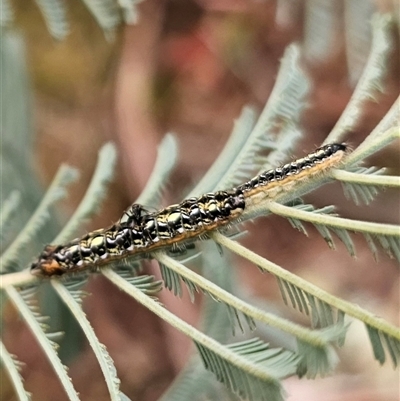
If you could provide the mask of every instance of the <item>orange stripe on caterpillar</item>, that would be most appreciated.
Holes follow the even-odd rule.
[[[331,169],[338,166],[346,152],[347,148],[346,144],[334,144],[336,143],[323,146],[304,157],[282,166],[278,168],[265,171],[238,187],[238,189],[242,190],[246,200],[246,206],[254,205],[269,198],[273,198],[277,193],[290,190],[293,185],[305,180],[308,180],[313,177],[322,173],[325,173]]]

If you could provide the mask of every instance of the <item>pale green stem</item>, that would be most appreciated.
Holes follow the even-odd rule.
[[[35,318],[22,297],[14,287],[9,286],[5,288],[5,290],[8,297],[27,324],[32,333],[40,345],[61,383],[66,393],[71,401],[79,401],[78,395],[72,384],[72,382],[67,373],[65,368],[62,364],[55,350],[43,331],[42,328]]]
[[[0,289],[4,289],[9,286],[19,287],[23,287],[33,285],[40,282],[38,277],[32,275],[29,270],[23,270],[23,271],[1,275],[0,276]]]
[[[3,230],[11,218],[17,213],[19,205],[21,201],[21,195],[19,191],[15,190],[14,189],[4,201],[1,208],[0,213],[0,240],[4,235]]]
[[[152,255],[161,263],[167,266],[179,275],[186,278],[200,288],[211,294],[221,301],[240,311],[246,315],[251,317],[266,324],[277,328],[293,335],[298,339],[309,343],[313,346],[327,346],[327,342],[319,336],[317,331],[313,331],[270,313],[264,311],[245,302],[189,269],[182,264],[163,253],[157,252]]]
[[[99,341],[82,308],[67,289],[59,280],[52,279],[51,284],[54,289],[74,316],[85,335],[96,357],[102,372],[112,401],[120,401],[119,380],[115,375],[110,372],[115,371],[115,366],[109,366],[113,363],[104,346]]]
[[[153,169],[144,189],[134,203],[142,204],[146,206],[152,206],[157,207],[160,201],[162,189],[166,182],[167,182],[171,172],[175,165],[177,158],[178,149],[176,140],[173,134],[169,133],[163,138],[157,150],[157,158]]]
[[[260,269],[264,270],[290,283],[324,302],[354,318],[355,318],[395,338],[400,341],[400,329],[394,326],[357,305],[346,301],[327,292],[309,282],[271,262],[253,252],[236,242],[226,237],[219,233],[215,233],[211,237],[218,243],[229,249],[233,252],[250,261],[257,265]]]
[[[112,179],[116,158],[116,151],[115,146],[111,143],[107,143],[100,149],[95,171],[93,175],[89,186],[87,189],[83,198],[79,204],[73,215],[54,240],[53,243],[58,244],[72,239],[71,237],[75,235],[77,231],[89,217],[93,215],[99,205],[103,200],[106,194],[105,183]]]
[[[279,386],[279,382],[272,372],[268,372],[255,364],[248,361],[244,358],[233,352],[228,348],[219,343],[182,320],[159,304],[134,286],[130,284],[124,279],[112,270],[105,268],[100,272],[120,289],[132,297],[138,302],[178,330],[197,342],[210,350],[233,365],[248,372],[252,375],[266,382],[272,382]]]
[[[314,224],[348,230],[358,232],[380,235],[386,235],[400,238],[400,226],[387,224],[369,222],[354,220],[327,215],[304,211],[296,208],[285,206],[275,202],[268,202],[266,206],[270,212],[288,218],[297,219],[310,222]]]
[[[353,183],[364,185],[369,185],[391,187],[400,187],[400,177],[396,176],[391,176],[368,174],[354,173],[342,170],[332,170],[331,173],[332,178],[334,178],[342,182]]]
[[[18,257],[18,253],[23,249],[25,245],[29,243],[35,234],[45,223],[49,216],[49,208],[57,201],[66,195],[65,186],[76,179],[78,176],[77,170],[66,165],[62,165],[58,170],[56,175],[44,197],[24,228],[4,253],[0,259],[0,266],[5,267],[15,258]]]
[[[393,128],[399,128],[400,122],[400,95],[395,101],[389,110],[379,123],[365,139],[363,143],[365,144],[374,141],[381,136],[386,134],[385,133]]]
[[[390,32],[392,17],[388,14],[383,15],[376,15],[373,20],[372,41],[372,45],[369,57],[361,77],[344,111],[341,115],[335,126],[325,140],[324,144],[337,142],[341,142],[346,134],[354,128],[358,121],[362,111],[362,107],[364,102],[371,99],[372,94],[374,90],[382,88],[382,82],[386,73],[387,68],[382,67],[386,64],[386,60],[392,47],[391,30]]]
[[[363,160],[372,155],[383,148],[389,144],[393,141],[400,138],[400,127],[394,127],[375,137],[371,139],[366,138],[364,142],[359,145],[356,150],[349,155],[345,160],[345,165],[348,166],[356,164],[363,161]]]
[[[2,342],[0,340],[0,359],[3,370],[8,376],[12,385],[14,388],[17,397],[19,401],[30,401],[29,395],[24,388],[21,376],[16,365],[14,360],[7,350]]]

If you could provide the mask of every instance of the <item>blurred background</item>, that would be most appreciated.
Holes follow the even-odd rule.
[[[9,29],[24,52],[30,91],[29,116],[32,138],[34,168],[43,189],[48,185],[60,164],[64,162],[79,168],[81,177],[58,212],[66,218],[78,205],[91,178],[99,149],[108,140],[117,144],[119,155],[117,174],[101,211],[85,229],[89,230],[110,225],[141,192],[153,167],[159,142],[167,132],[173,132],[179,141],[179,162],[167,187],[164,204],[178,203],[206,171],[222,149],[243,106],[249,104],[261,112],[273,87],[285,47],[292,42],[301,42],[304,52],[303,65],[310,77],[313,87],[302,121],[303,136],[293,156],[300,156],[319,146],[335,124],[349,100],[361,71],[350,70],[349,50],[346,46],[344,15],[349,3],[359,5],[358,20],[353,22],[360,30],[360,66],[365,63],[371,43],[370,19],[374,11],[397,13],[395,1],[329,1],[147,0],[137,5],[138,20],[135,25],[121,25],[106,36],[82,1],[72,0],[66,2],[71,32],[62,40],[52,39],[37,4],[31,0],[13,0],[14,23]],[[351,258],[340,243],[336,252],[331,251],[321,237],[310,227],[308,238],[292,229],[286,220],[272,216],[248,225],[249,234],[241,241],[252,250],[336,295],[357,303],[394,323],[399,323],[399,281],[395,262],[382,253],[378,265],[362,238],[354,237],[358,258]],[[95,330],[113,358],[122,382],[121,389],[133,400],[154,401],[163,393],[193,351],[188,341],[145,309],[135,304],[99,276],[90,281],[89,290],[93,295],[85,300],[85,310]],[[344,350],[340,350],[341,361],[335,376],[314,381],[290,379],[285,382],[289,400],[323,400],[390,401],[399,399],[398,373],[387,363],[382,369],[374,359],[364,328],[353,322]],[[23,371],[27,389],[33,393],[33,400],[63,400],[65,396],[29,333],[11,310],[6,309],[4,341],[28,365]],[[381,222],[399,222],[398,193],[386,191],[369,207],[356,206],[345,199],[340,186],[336,184],[308,196],[307,201],[317,206],[336,204],[342,216]],[[384,91],[367,105],[356,130],[348,138],[349,145],[356,146],[377,125],[399,95],[399,56],[398,27],[393,26],[394,47],[390,57]],[[94,356],[83,341],[80,353],[68,361],[71,376],[83,400],[107,400],[107,392]],[[302,317],[283,305],[275,279],[262,275],[253,267],[237,260],[237,273],[247,292],[264,300],[290,318],[303,322]],[[161,300],[177,314],[194,325],[198,321],[199,304],[177,299],[164,291]],[[393,173],[400,174],[398,142],[374,157],[370,164],[392,168]],[[322,45],[314,46],[320,38],[312,32],[317,24],[330,24]],[[1,400],[14,400],[12,389],[4,379],[0,395]],[[324,20],[313,14],[319,7],[331,18]],[[9,101],[2,93],[2,103]]]

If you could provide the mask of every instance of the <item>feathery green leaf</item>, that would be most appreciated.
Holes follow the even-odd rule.
[[[341,181],[345,195],[348,199],[352,199],[357,205],[362,202],[367,205],[372,202],[379,192],[379,188],[384,187],[400,187],[400,177],[392,176],[384,176],[386,169],[373,167],[366,168],[362,167],[350,167],[350,171],[338,170],[332,170],[331,177]]]
[[[308,352],[311,352],[312,348],[317,348],[316,353],[320,354],[324,352],[329,356],[332,352],[330,343],[326,341],[326,332],[323,336],[317,331],[312,331],[273,314],[264,311],[236,297],[192,271],[163,253],[157,252],[154,256],[164,267],[172,272],[175,280],[184,280],[191,283],[192,291],[201,291],[212,297],[215,301],[223,303],[227,306],[229,315],[232,323],[237,324],[242,331],[244,331],[241,320],[242,316],[251,330],[255,330],[255,322],[256,320],[289,333],[297,338],[297,340],[308,344]],[[329,322],[323,321],[320,326],[324,327],[338,323],[331,318]],[[311,369],[317,374],[318,367],[314,365]],[[334,341],[339,340],[332,337],[329,341]],[[306,355],[298,355],[304,360]],[[180,288],[180,284],[174,284]],[[289,295],[292,296],[293,292],[292,290]],[[322,374],[326,374],[325,370]]]
[[[368,333],[373,350],[375,358],[379,361],[381,365],[385,363],[386,359],[386,352],[388,352],[392,360],[394,367],[398,367],[400,360],[400,338],[397,338],[390,336],[386,333],[376,328],[366,324],[367,331]],[[400,328],[397,333],[400,335]]]
[[[113,361],[106,348],[98,339],[93,329],[82,308],[81,304],[83,299],[88,294],[79,288],[86,284],[86,279],[74,279],[70,279],[62,284],[59,280],[51,280],[51,284],[53,288],[71,312],[84,332],[87,339],[97,359],[105,379],[110,398],[113,401],[122,401],[123,399],[119,388],[120,382]]]
[[[10,271],[16,263],[17,267],[24,257],[24,249],[25,247],[45,224],[50,217],[50,207],[55,203],[66,196],[66,192],[65,187],[76,179],[78,175],[77,170],[66,165],[62,165],[59,169],[48,190],[34,213],[24,228],[3,254],[0,260],[0,263],[2,271]]]
[[[373,1],[367,0],[353,0],[351,1],[344,2],[344,20],[345,26],[344,31],[346,42],[346,55],[350,85],[355,86],[361,75],[364,69],[366,61],[368,57],[369,48],[371,43],[371,27],[370,21],[374,11],[374,6]]]
[[[215,374],[218,380],[223,383],[233,392],[244,398],[263,401],[272,400],[283,400],[280,388],[277,384],[272,381],[266,386],[262,379],[254,375],[243,375],[242,371],[235,364],[228,360],[222,360],[213,352],[203,345],[194,341],[206,368]],[[295,372],[298,361],[294,353],[280,349],[269,349],[269,345],[254,337],[253,339],[231,344],[226,347],[233,351],[244,359],[255,365],[264,365],[269,371],[274,372],[274,377],[285,377],[291,375]]]
[[[25,390],[23,383],[23,379],[19,372],[21,363],[17,360],[15,356],[9,353],[2,342],[0,340],[0,361],[3,368],[5,372],[8,376],[13,386],[19,401],[30,401],[31,397],[30,393]]]
[[[254,360],[239,353],[241,351],[234,351],[205,335],[176,316],[161,306],[134,286],[130,284],[116,273],[108,269],[102,269],[103,275],[120,288],[158,316],[191,338],[195,343],[207,368],[217,375],[218,380],[222,381],[235,392],[248,397],[250,401],[265,400],[267,394],[270,400],[282,400],[282,391],[279,379],[284,377],[280,374],[287,374],[290,366],[296,367],[298,357],[294,354],[290,354],[292,358],[279,358],[268,361],[267,356],[260,350],[260,360]]]
[[[105,33],[107,39],[113,39],[114,33],[115,28],[119,25],[121,20],[118,7],[116,2],[112,0],[82,0],[95,19],[96,21]]]
[[[66,4],[64,0],[35,0],[42,13],[49,32],[55,39],[59,40],[63,40],[67,36],[70,31],[69,23],[67,19],[66,12]]]
[[[155,165],[145,187],[138,198],[137,198],[135,203],[142,204],[148,206],[159,207],[161,196],[167,182],[177,160],[177,141],[173,134],[169,133],[164,137],[157,150],[157,157]]]
[[[335,126],[325,140],[324,144],[342,141],[344,136],[354,128],[359,119],[362,112],[362,107],[366,101],[372,99],[377,91],[383,92],[383,81],[386,75],[387,69],[387,59],[393,46],[391,32],[392,18],[389,14],[381,15],[374,15],[372,24],[373,28],[372,33],[372,44],[370,54],[362,75],[358,83],[350,100]]]
[[[37,305],[33,297],[34,292],[37,288],[31,289],[32,288],[25,289],[19,293],[14,287],[10,286],[5,288],[5,291],[8,297],[27,324],[33,335],[38,342],[60,381],[63,388],[71,401],[79,401],[78,394],[74,388],[70,378],[67,373],[67,369],[61,362],[56,352],[58,345],[53,340],[54,334],[58,337],[60,333],[46,333],[47,325],[45,324],[46,318],[39,313]]]
[[[0,27],[5,27],[9,25],[14,19],[14,13],[11,5],[9,1],[10,0],[1,0],[0,3]]]
[[[298,293],[303,292],[309,303],[312,313],[312,322],[321,326],[328,324],[336,323],[340,329],[343,325],[344,314],[360,320],[369,327],[377,330],[386,336],[390,344],[396,345],[400,340],[400,329],[377,317],[372,313],[364,309],[359,306],[346,301],[331,294],[260,256],[239,244],[229,239],[218,233],[214,233],[212,238],[225,247],[252,262],[262,270],[267,271],[272,274],[281,281],[280,286],[281,289],[290,290],[295,287]],[[290,298],[292,303],[300,310],[300,307],[296,300],[296,296],[293,293]],[[340,346],[344,341],[344,338],[341,332],[337,340]],[[286,282],[292,286],[283,288],[283,282]],[[301,300],[302,310],[306,312],[303,301]],[[338,311],[335,319],[333,313],[333,309]],[[389,351],[393,351],[392,346]],[[283,296],[287,299],[282,291]]]
[[[118,4],[121,9],[123,16],[124,22],[127,24],[135,24],[138,22],[139,14],[137,7],[138,4],[144,0],[118,0]]]
[[[286,49],[274,88],[259,118],[243,148],[232,163],[232,168],[227,171],[219,181],[218,188],[228,188],[236,185],[251,173],[258,170],[265,163],[274,163],[278,157],[288,152],[294,145],[296,140],[299,136],[297,125],[304,107],[304,100],[309,91],[310,83],[304,72],[299,66],[300,50],[296,45],[291,45]],[[280,152],[274,154],[274,160],[263,157],[255,158],[262,152],[267,150],[276,150]]]
[[[0,215],[0,243],[2,244],[5,239],[10,239],[7,236],[8,230],[12,223],[13,216],[17,213],[21,200],[21,195],[19,191],[12,191],[7,198],[6,198],[1,206]]]
[[[269,210],[273,213],[290,219],[293,225],[293,221],[300,225],[300,220],[311,222],[319,231],[327,241],[330,247],[334,246],[331,236],[326,234],[329,230],[333,231],[344,244],[351,255],[355,256],[355,250],[354,245],[349,235],[348,231],[358,232],[364,235],[368,235],[367,243],[370,243],[372,236],[376,237],[382,247],[387,254],[396,258],[400,262],[399,256],[400,238],[400,227],[395,225],[375,223],[369,222],[352,220],[321,213],[322,208],[319,213],[301,210],[301,207],[289,207],[271,201],[268,205]]]
[[[340,24],[340,16],[337,5],[333,2],[329,1],[313,0],[309,0],[305,2],[304,19],[304,37],[303,42],[304,54],[309,61],[314,63],[325,59],[334,48],[336,33],[338,31]]]
[[[72,238],[76,233],[96,212],[99,208],[106,194],[106,188],[108,183],[112,180],[116,161],[116,151],[115,146],[111,143],[107,143],[100,149],[96,168],[88,188],[78,207],[68,222],[54,240],[54,243],[62,243]]]
[[[212,400],[220,398],[233,401],[238,401],[237,396],[231,393],[227,388],[216,382],[213,376],[205,369],[201,360],[198,354],[194,354],[166,391],[159,401],[185,401],[191,397],[194,401],[200,401],[204,399],[208,399]],[[213,243],[205,242],[201,256],[202,275],[226,291],[233,293],[236,287],[233,280],[234,273],[226,256],[219,253]],[[200,325],[201,331],[218,341],[224,343],[231,339],[232,333],[231,327],[232,323],[229,319],[226,307],[223,303],[214,301],[211,297],[205,297],[202,301],[202,312]],[[279,331],[280,339],[283,333]]]
[[[382,175],[386,172],[386,168],[378,168],[373,166],[368,168],[362,167],[350,167],[347,171],[343,170],[333,170],[331,173],[332,177],[344,183],[356,183],[362,185],[376,186],[393,187],[397,188],[400,187],[400,177],[396,176],[388,176]]]
[[[126,266],[123,267],[127,267],[127,269],[123,269],[121,268],[116,270],[116,274],[117,273],[129,283],[135,287],[146,295],[150,297],[154,300],[158,300],[157,294],[162,290],[163,286],[163,282],[160,280],[155,280],[155,276],[144,275],[136,276],[134,271],[133,271]]]
[[[222,151],[212,165],[204,175],[200,181],[190,193],[187,197],[199,196],[210,191],[215,190],[220,186],[219,183],[223,174],[228,173],[242,149],[249,140],[249,136],[254,129],[256,118],[254,109],[245,105],[242,110],[241,114],[237,120],[235,121],[233,129]]]

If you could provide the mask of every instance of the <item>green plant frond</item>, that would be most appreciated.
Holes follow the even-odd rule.
[[[10,3],[9,0],[0,0],[0,25],[1,27],[5,27],[9,25],[14,19],[14,14]]]
[[[34,0],[41,11],[45,22],[49,32],[55,39],[59,40],[63,40],[67,36],[70,31],[70,26],[66,14],[66,5],[64,0]]]
[[[331,249],[335,249],[335,244],[330,231],[333,231],[337,236],[344,244],[351,256],[355,256],[355,249],[354,244],[351,238],[346,230],[335,228],[329,227],[325,225],[318,224],[314,224],[314,226],[324,239],[328,245]],[[293,206],[294,209],[310,213],[322,214],[331,216],[336,218],[337,214],[332,213],[336,207],[332,206],[326,206],[320,209],[316,209],[311,205],[304,205],[302,204]],[[290,224],[299,231],[306,235],[308,235],[306,230],[303,224],[302,220],[295,217],[287,217]]]
[[[314,348],[310,353],[309,350],[309,345],[305,343],[299,342],[298,345],[299,352],[306,357],[299,363],[296,374],[300,377],[306,376],[308,378],[313,379],[318,375],[324,377],[332,373],[333,367],[337,366],[338,360],[337,353],[331,348],[329,353],[324,352],[320,353],[316,353]],[[316,369],[312,368],[316,367]]]
[[[383,118],[374,129],[366,138],[363,143],[364,145],[383,136],[386,136],[388,131],[389,131],[393,128],[399,129],[400,113],[400,95],[395,101],[389,110]]]
[[[65,282],[64,285],[58,280],[51,280],[51,284],[53,288],[73,315],[84,333],[96,357],[102,371],[111,401],[122,401],[123,399],[119,388],[120,383],[114,363],[106,348],[98,339],[92,327],[83,310],[81,305],[83,298],[88,294],[80,290],[79,287],[84,285],[87,280],[73,280],[71,283]]]
[[[185,267],[165,254],[157,253],[155,257],[165,268],[172,271],[175,281],[184,280],[185,283],[190,282],[193,292],[200,290],[208,295],[216,301],[226,305],[232,324],[232,329],[236,323],[243,332],[244,328],[241,321],[242,317],[250,329],[255,329],[255,320],[279,329],[296,337],[297,341],[308,345],[308,352],[315,348],[317,354],[326,353],[328,359],[332,352],[330,344],[339,340],[333,336],[327,340],[326,332],[322,335],[317,331],[312,331],[309,329],[298,325],[271,313],[266,312],[238,298]],[[342,327],[342,321],[332,320],[329,325],[340,324]],[[318,364],[309,368],[316,372],[318,369]],[[306,356],[301,354],[300,356],[303,360]],[[319,326],[325,328],[328,324]],[[336,334],[336,329],[331,328]],[[180,284],[176,284],[180,289]],[[324,370],[323,374],[327,373]],[[168,288],[167,284],[164,285]]]
[[[22,195],[27,192],[27,187],[32,186],[32,176],[32,164],[33,146],[31,112],[31,95],[29,77],[27,70],[27,61],[25,57],[25,44],[22,36],[11,30],[2,29],[0,36],[0,76],[0,92],[6,101],[2,101],[0,106],[1,119],[0,123],[1,134],[0,158],[2,177],[2,188],[6,193],[12,189],[20,190]],[[8,1],[1,1],[0,18],[4,17],[3,10]],[[3,159],[9,159],[11,174],[6,167]],[[12,188],[6,187],[12,184]]]
[[[108,37],[112,39],[115,28],[123,22],[127,24],[135,24],[138,20],[138,16],[137,5],[143,0],[81,0]],[[68,6],[64,0],[35,0],[43,16],[46,25],[50,34],[57,40],[63,40],[70,33],[70,26],[67,15]],[[0,5],[0,27],[8,27],[14,20],[14,12],[9,0],[1,0]]]
[[[206,370],[199,355],[195,354],[191,358],[189,363],[187,363],[183,371],[181,371],[167,390],[158,401],[185,401],[189,400],[196,401],[208,401],[222,399],[228,401],[240,401],[240,399],[215,380],[212,374]]]
[[[105,34],[108,39],[113,39],[114,33],[115,28],[120,24],[121,18],[120,11],[117,4],[114,0],[82,0],[98,24],[103,30]]]
[[[334,246],[329,230],[335,233],[344,244],[351,255],[355,256],[355,250],[354,245],[349,235],[349,231],[360,233],[364,235],[368,235],[368,242],[372,237],[376,238],[386,253],[390,256],[395,257],[400,263],[400,242],[400,227],[396,225],[384,224],[353,220],[348,219],[321,213],[322,208],[319,213],[303,210],[298,207],[290,207],[279,204],[275,202],[270,202],[268,208],[271,212],[286,218],[290,219],[293,225],[294,220],[299,227],[302,221],[311,222],[318,230],[327,242],[330,247]]]
[[[27,223],[25,227],[6,250],[0,258],[0,264],[2,271],[10,271],[17,261],[19,265],[23,264],[25,257],[24,252],[25,248],[42,228],[49,218],[51,217],[49,208],[55,203],[66,196],[66,192],[65,187],[69,184],[77,179],[78,175],[77,170],[66,165],[62,165],[59,169],[48,190],[36,210]],[[32,255],[25,255],[30,258]]]
[[[367,205],[373,201],[379,192],[380,187],[389,187],[400,188],[400,177],[394,176],[387,176],[383,175],[386,170],[385,168],[381,168],[371,167],[367,168],[359,167],[352,167],[351,171],[337,170],[332,171],[331,174],[332,178],[339,180],[342,184],[345,196],[349,199],[351,199],[358,205],[362,202]]]
[[[155,296],[163,289],[163,281],[159,280],[155,280],[155,276],[146,275],[136,276],[132,275],[132,271],[124,269],[123,270],[119,269],[117,273],[128,282],[146,295],[155,299],[159,299]]]
[[[278,348],[271,349],[268,344],[257,338],[253,338],[251,339],[237,342],[227,345],[228,348],[236,352],[240,355],[245,356],[250,360],[259,363],[264,361],[268,361],[268,368],[272,368],[271,364],[273,365],[273,369],[278,377],[286,377],[294,374],[293,368],[297,365],[296,355],[293,352]]]
[[[169,133],[164,137],[157,150],[157,157],[155,165],[145,187],[138,198],[137,198],[135,203],[142,204],[148,206],[159,207],[160,202],[163,190],[176,163],[178,150],[177,143],[175,136]]]
[[[339,360],[336,353],[332,347],[326,349],[320,348],[312,347],[307,343],[299,340],[297,344],[298,352],[302,357],[297,368],[297,373],[299,377],[315,378],[317,376],[323,377],[332,373]],[[337,311],[336,323],[335,324],[319,330],[321,337],[325,339],[328,342],[334,342],[339,346],[343,346],[348,327],[348,324],[344,324],[344,315],[341,311]],[[320,314],[321,318],[324,319],[324,314]],[[312,313],[315,311],[312,308]]]
[[[195,292],[200,292],[197,286],[185,278],[181,276],[164,264],[160,262],[160,270],[162,278],[164,282],[165,288],[171,291],[175,296],[182,297],[182,289],[181,282],[185,283],[191,300],[193,303],[195,296]]]
[[[144,0],[118,0],[118,4],[121,9],[123,16],[124,22],[127,24],[133,24],[137,23],[139,15],[139,13],[136,6]]]
[[[366,324],[368,334],[373,350],[375,358],[381,363],[379,364],[384,364],[386,360],[386,351],[389,355],[393,363],[394,367],[398,367],[400,360],[400,339],[389,336],[384,332],[380,330],[370,326]]]
[[[335,206],[330,205],[319,209],[315,209],[312,205],[304,204],[298,204],[300,205],[291,206],[296,208],[297,209],[310,212],[326,214],[333,215],[333,211],[335,210]],[[290,218],[289,216],[288,220],[292,227],[296,229],[306,235],[308,235],[306,230],[301,220],[294,218]]]
[[[218,183],[223,175],[230,169],[235,159],[247,141],[254,127],[256,119],[256,114],[253,108],[246,106],[242,109],[241,114],[234,124],[233,129],[224,148],[207,172],[187,197],[197,196],[218,189]],[[205,398],[216,399],[212,395],[216,390],[219,398],[225,395],[225,399],[238,399],[231,392],[227,393],[227,389],[216,383],[212,376],[205,370],[198,355],[193,355],[190,360],[163,396],[160,401],[185,401],[195,394],[198,400]],[[226,342],[232,333],[231,328],[237,323],[232,321],[225,305],[215,301],[210,297],[205,297],[202,304],[201,327],[204,333],[219,341]],[[232,285],[232,274],[231,270],[219,253],[215,251],[215,247],[209,246],[203,255],[209,263],[205,262],[203,268],[207,271],[210,278],[215,284],[230,292]],[[192,301],[194,300],[194,292],[198,290],[191,282],[179,276],[172,270],[160,264],[161,273],[166,287],[177,295],[181,295],[181,280],[185,283]],[[209,268],[210,263],[214,264],[216,259],[219,259],[218,269]]]
[[[334,311],[331,305],[319,299],[286,280],[277,277],[278,284],[283,300],[286,305],[290,305],[295,309],[311,317],[312,328],[323,328],[335,325],[340,327],[343,323],[343,315],[338,311]]]
[[[197,196],[218,189],[221,176],[229,171],[239,153],[248,140],[249,135],[254,129],[256,118],[255,112],[253,108],[246,106],[242,109],[241,115],[235,122],[233,129],[223,150],[204,176],[187,197]],[[211,376],[204,369],[198,356],[194,355],[160,401],[185,401],[195,393],[199,400],[215,391],[215,381],[211,380]],[[205,297],[202,306],[202,319],[201,326],[204,333],[219,341],[226,341],[230,336],[230,327],[234,328],[236,324],[232,319],[231,309],[216,301],[211,297]],[[217,285],[230,292],[232,275],[231,270],[222,259],[220,254],[215,251],[215,247],[209,247],[203,255],[209,263],[204,264],[204,269],[208,270],[211,280]],[[181,296],[181,281],[185,283],[193,303],[195,292],[199,291],[192,282],[180,276],[171,269],[160,263],[161,272],[166,288],[173,291],[175,295]],[[207,269],[210,263],[214,264],[217,257],[223,265],[218,264],[218,269]],[[219,397],[223,392],[227,392],[225,388],[218,388]],[[228,398],[237,397],[229,393],[225,397]],[[197,390],[193,392],[193,385]]]
[[[0,362],[5,372],[9,378],[12,385],[14,389],[19,401],[31,401],[31,394],[24,389],[23,379],[19,372],[21,366],[21,362],[17,360],[15,356],[9,353],[1,340],[0,343]]]
[[[191,338],[195,343],[201,354],[203,360],[207,368],[217,375],[223,374],[217,378],[235,392],[244,396],[250,400],[265,400],[268,394],[268,400],[282,400],[282,389],[279,381],[282,377],[277,374],[278,369],[275,371],[267,366],[269,362],[263,361],[254,362],[212,339],[179,318],[161,306],[134,286],[130,284],[123,278],[108,268],[102,270],[103,275],[107,278],[123,291],[137,300],[141,304],[171,325]],[[288,364],[296,366],[298,360],[297,356],[293,354],[293,359],[287,361]],[[288,368],[280,367],[279,372],[287,372]]]
[[[355,86],[361,75],[367,59],[371,40],[371,28],[369,22],[373,14],[375,7],[372,0],[353,0],[344,3],[344,17],[345,29],[344,29],[346,44],[346,57],[349,75],[349,81],[352,86]]]
[[[304,107],[304,101],[309,91],[310,85],[308,78],[299,66],[300,51],[298,46],[292,44],[286,50],[281,62],[281,66],[279,70],[277,79],[272,92],[261,114],[248,139],[240,152],[232,163],[233,168],[229,169],[219,181],[218,188],[227,188],[232,187],[243,181],[243,177],[248,178],[251,173],[260,169],[265,159],[258,156],[267,150],[276,150],[280,146],[286,145],[285,151],[288,151],[287,140],[283,138],[287,133],[295,131],[297,125]],[[291,146],[294,147],[293,141],[289,141]]]
[[[340,15],[336,4],[330,1],[312,0],[308,0],[305,4],[304,27],[304,33],[303,46],[305,55],[307,59],[314,63],[326,59],[326,58],[334,47],[336,34],[340,23]]]
[[[397,103],[394,104],[384,118],[385,122],[381,127],[393,125],[386,131],[379,131],[381,124],[378,125],[359,147],[346,158],[346,166],[351,166],[360,162],[382,149],[392,142],[400,138],[400,128],[398,122],[400,118],[400,98]]]
[[[376,236],[376,239],[371,235],[366,236],[364,233],[364,237],[365,237],[370,248],[373,253],[376,260],[378,259],[378,255],[376,251],[376,247],[375,242],[378,242],[380,245],[389,256],[394,258],[400,261],[400,244],[398,239],[388,236]]]
[[[271,262],[265,259],[234,241],[218,233],[214,233],[213,239],[228,249],[252,262],[259,267],[262,271],[266,271],[272,274],[281,281],[280,286],[285,290],[281,290],[283,294],[288,288],[292,293],[291,301],[297,308],[307,314],[306,303],[303,298],[307,298],[310,310],[318,314],[318,320],[312,316],[314,323],[319,322],[323,323],[334,321],[332,315],[332,309],[337,310],[336,319],[337,324],[342,325],[345,315],[355,318],[363,322],[367,327],[377,330],[388,339],[385,341],[395,345],[400,342],[400,329],[394,326],[357,305],[346,301],[329,293],[309,282]],[[344,336],[340,335],[338,339],[340,345],[344,342]],[[292,288],[295,288],[297,295],[293,293]],[[290,287],[282,285],[285,281]],[[297,299],[300,298],[300,303]]]
[[[377,91],[383,92],[383,82],[386,75],[388,65],[387,60],[393,45],[391,30],[392,24],[392,18],[390,14],[378,15],[373,16],[372,27],[372,44],[369,56],[363,72],[350,100],[335,126],[325,140],[324,144],[342,141],[344,136],[355,127],[362,113],[364,103],[368,100],[373,99]]]
[[[0,240],[1,242],[7,239],[7,233],[10,226],[12,226],[12,221],[14,216],[18,211],[19,206],[21,202],[21,195],[19,191],[13,190],[9,195],[4,201],[1,206],[0,213]]]
[[[71,401],[79,401],[79,396],[74,388],[70,378],[67,373],[67,369],[61,362],[56,352],[57,346],[55,340],[60,337],[60,333],[46,333],[45,331],[47,327],[45,323],[46,317],[40,315],[37,306],[32,297],[32,289],[26,289],[19,293],[13,286],[9,286],[4,289],[8,297],[28,326],[31,332],[38,342],[60,381],[63,388]]]
[[[245,333],[245,327],[249,327],[250,331],[254,331],[257,327],[253,317],[250,316],[246,314],[240,314],[238,310],[228,304],[226,305],[230,322],[232,329],[232,335],[235,336],[236,334],[236,329],[235,331],[236,324],[239,328],[241,333]],[[241,317],[243,318],[247,326],[243,325]],[[219,299],[215,299],[216,302]]]
[[[229,293],[235,294],[238,290],[238,286],[235,279],[235,269],[232,270],[232,264],[227,253],[221,254],[213,242],[208,241],[203,244],[205,248],[202,254],[202,276],[212,282],[218,287]],[[225,304],[221,302],[216,302],[210,297],[204,297],[202,304],[203,306],[200,326],[205,333],[215,339],[221,342],[225,342],[229,340],[232,334],[230,317],[227,313]]]
[[[302,132],[295,126],[288,125],[283,128],[279,137],[274,144],[275,148],[266,157],[262,157],[259,163],[262,167],[258,171],[264,171],[273,168],[282,164],[286,161],[288,155],[294,147],[297,142],[302,136]]]
[[[116,150],[114,144],[110,143],[107,143],[100,149],[96,168],[88,188],[81,202],[68,222],[53,241],[53,243],[62,243],[72,239],[82,227],[98,210],[106,194],[106,188],[113,177],[116,160]]]
[[[13,273],[9,273],[1,275],[0,284],[0,291],[4,290],[7,286],[15,286],[23,288],[25,287],[37,285],[39,284],[40,280],[32,275],[29,270],[24,270],[19,272]]]
[[[254,109],[248,106],[244,106],[239,117],[235,122],[233,129],[222,151],[212,165],[204,175],[200,181],[190,193],[187,197],[199,196],[203,194],[217,189],[222,176],[224,174],[230,169],[233,164],[235,159],[243,147],[247,142],[250,135],[254,128],[256,119],[256,114]]]
[[[392,176],[384,175],[386,168],[368,167],[370,168],[356,167],[351,170],[353,171],[337,170],[333,170],[331,173],[332,177],[344,183],[353,183],[361,185],[373,186],[377,187],[379,186],[399,188],[400,186],[400,176]]]
[[[362,185],[346,183],[342,183],[344,194],[347,199],[352,199],[356,205],[360,205],[362,203],[369,205],[375,198],[378,195],[379,191],[376,186],[368,185]]]
[[[215,381],[213,377],[208,371],[204,369],[202,362],[198,355],[194,354],[163,395],[159,401],[186,401],[190,399],[197,401],[220,399],[233,400],[238,401],[237,397],[220,384]],[[213,243],[205,242],[203,251],[201,255],[202,275],[210,280],[216,285],[233,294],[236,287],[234,281],[234,271],[232,271],[231,265],[227,259],[227,254],[221,255],[217,250]],[[202,309],[200,327],[202,332],[207,335],[220,342],[225,343],[229,341],[232,335],[231,324],[225,305],[220,302],[216,302],[210,297],[205,297],[202,301]],[[281,331],[278,335],[282,335]]]
[[[233,392],[244,398],[251,400],[269,401],[270,400],[283,400],[282,391],[277,381],[272,380],[273,377],[280,378],[286,377],[295,373],[298,363],[298,357],[294,353],[280,349],[269,349],[268,345],[256,338],[242,342],[228,345],[227,348],[241,357],[255,367],[259,366],[264,368],[273,373],[267,383],[262,379],[256,375],[243,374],[242,370],[229,360],[222,359],[211,350],[202,344],[195,342],[197,348],[207,370],[213,372],[218,380],[223,383]]]

